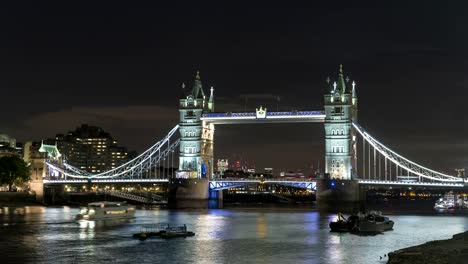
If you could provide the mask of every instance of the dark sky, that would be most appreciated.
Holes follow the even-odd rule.
[[[72,129],[84,122],[102,127],[113,135],[122,145],[141,151],[159,139],[177,123],[177,98],[182,81],[191,86],[195,71],[199,68],[206,92],[212,84],[215,88],[216,108],[221,111],[242,109],[245,96],[250,96],[247,107],[252,110],[261,103],[274,110],[276,103],[270,97],[281,96],[280,109],[322,110],[326,76],[336,76],[339,64],[343,64],[345,73],[356,81],[359,100],[359,122],[378,139],[405,156],[433,168],[447,171],[459,167],[468,167],[468,133],[466,100],[468,93],[467,64],[468,10],[466,4],[448,4],[441,1],[422,1],[410,4],[391,1],[387,4],[330,1],[301,6],[285,1],[282,5],[250,4],[213,5],[195,1],[167,6],[155,0],[145,4],[135,1],[91,1],[64,1],[46,4],[42,1],[23,1],[1,6],[0,14],[0,131],[20,140],[40,140]],[[256,163],[257,167],[274,167],[278,170],[304,168],[323,159],[323,124],[273,124],[269,125],[217,126],[215,158],[238,156]]]

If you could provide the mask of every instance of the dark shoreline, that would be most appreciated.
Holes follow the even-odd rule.
[[[392,264],[413,264],[434,263],[438,264],[447,263],[453,264],[462,263],[466,263],[468,256],[468,231],[462,233],[456,234],[450,239],[444,240],[438,240],[427,242],[423,244],[394,251],[388,254],[389,259],[387,263]]]

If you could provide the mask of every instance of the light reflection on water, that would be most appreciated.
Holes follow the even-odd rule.
[[[234,210],[195,210],[181,211],[159,210],[138,210],[134,220],[89,221],[74,222],[74,218],[80,209],[67,207],[61,208],[29,207],[21,210],[17,208],[1,208],[3,214],[0,218],[0,256],[7,262],[37,263],[42,262],[73,262],[100,263],[104,262],[139,263],[178,263],[182,262],[203,263],[379,263],[379,257],[393,250],[437,239],[445,239],[468,228],[468,220],[466,216],[422,216],[400,215],[390,216],[395,222],[395,230],[376,236],[359,236],[329,232],[328,222],[336,219],[336,214],[324,214],[308,211]],[[131,238],[131,234],[139,232],[141,224],[162,223],[187,224],[189,230],[196,232],[196,237],[170,240],[152,239],[141,241]]]

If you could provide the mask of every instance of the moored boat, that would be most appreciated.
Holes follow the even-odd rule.
[[[148,238],[153,238],[155,237],[164,238],[189,237],[196,235],[191,231],[187,231],[187,226],[185,225],[157,224],[159,225],[146,225],[142,227],[140,232],[133,235],[133,239],[134,238],[141,240],[145,240]]]
[[[349,232],[351,227],[351,223],[343,214],[339,213],[336,221],[332,222],[329,223],[329,226],[332,232]]]
[[[372,211],[371,212],[354,214],[347,218],[340,213],[336,222],[331,222],[329,224],[331,231],[336,232],[350,232],[360,234],[372,234],[384,232],[393,229],[394,222],[387,217],[382,216],[380,212]]]

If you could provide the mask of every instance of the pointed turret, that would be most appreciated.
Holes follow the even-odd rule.
[[[338,84],[338,90],[341,94],[345,94],[346,92],[346,86],[345,81],[343,76],[342,65],[341,63],[340,65],[339,71]]]
[[[355,81],[352,81],[352,105],[355,106],[357,105],[357,96],[355,87],[356,85]]]
[[[355,88],[356,84],[354,80],[352,83],[352,96],[353,98],[357,98],[357,97]]]
[[[185,89],[186,86],[184,82],[183,84],[182,82],[181,89],[180,99],[186,99],[187,95],[187,91]]]
[[[214,93],[214,89],[212,86],[210,89],[210,96],[208,102],[208,109],[210,112],[214,112],[214,96],[213,91]]]
[[[192,94],[195,99],[204,99],[204,92],[202,86],[200,75],[199,71],[197,71],[194,83],[192,90]]]
[[[332,94],[334,93],[334,89],[332,84],[331,83],[330,77],[327,77],[326,80],[326,94],[328,91],[331,95]]]

